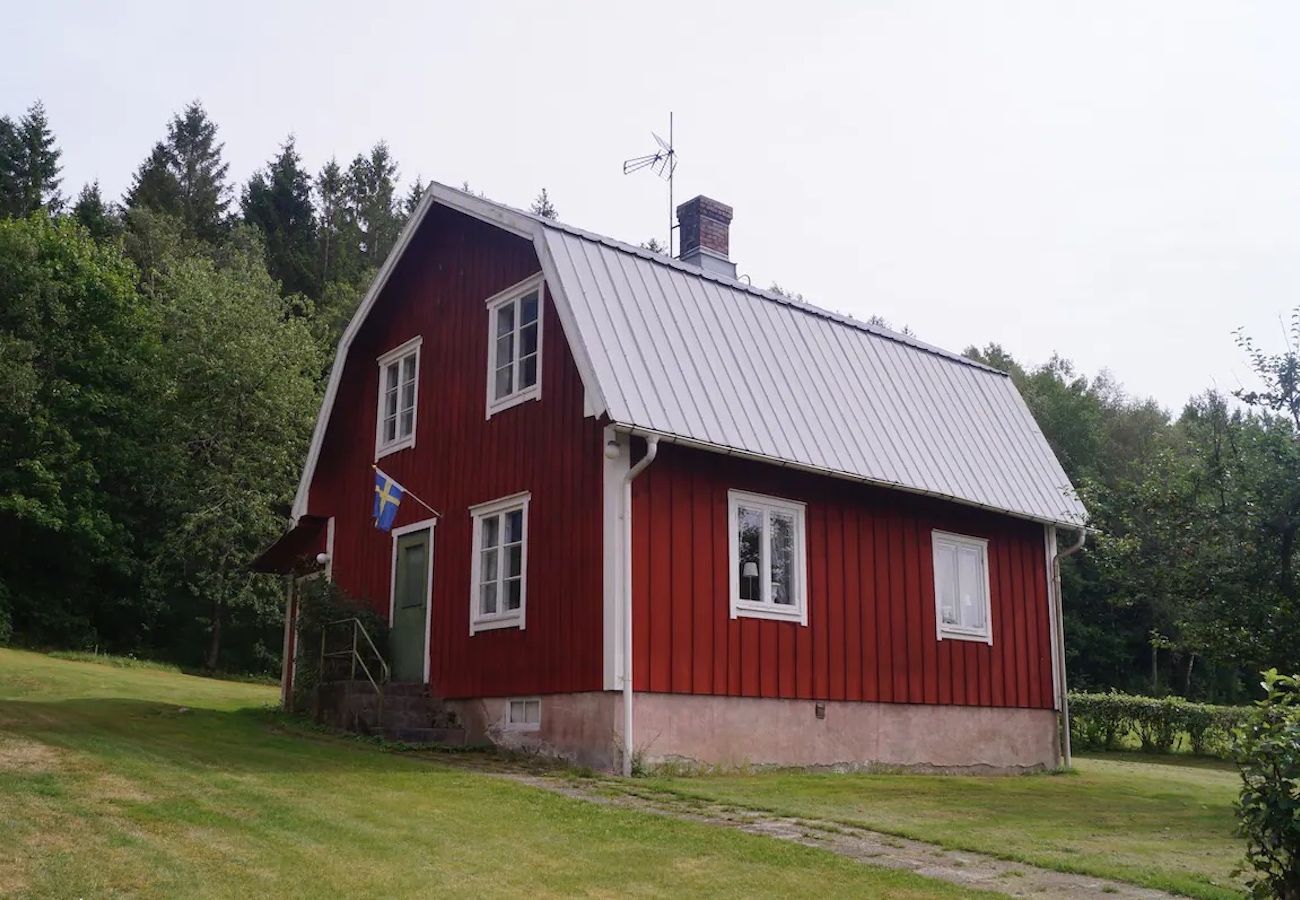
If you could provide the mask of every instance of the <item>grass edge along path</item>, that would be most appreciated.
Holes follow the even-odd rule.
[[[814,819],[1067,873],[1109,879],[1205,900],[1228,900],[1244,896],[1244,884],[1230,874],[1244,856],[1231,806],[1238,786],[1236,773],[1225,763],[1161,761],[1127,755],[1114,760],[1103,754],[1077,758],[1075,772],[1016,776],[970,776],[831,774],[794,771],[678,777],[650,777],[638,787],[691,802],[724,803],[752,811],[798,819]]]
[[[696,821],[814,847],[820,847],[847,858],[943,880],[966,887],[1003,892],[1018,897],[1069,897],[1087,900],[1163,900],[1174,894],[1125,882],[1017,863],[988,854],[948,850],[935,844],[893,836],[851,824],[775,814],[768,811],[715,802],[677,792],[641,788],[634,782],[609,778],[578,778],[553,774],[540,776],[497,767],[495,774],[593,802],[619,805],[690,821]]]

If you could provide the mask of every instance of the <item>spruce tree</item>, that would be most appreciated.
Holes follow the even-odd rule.
[[[200,102],[196,100],[172,120],[168,132],[168,143],[173,171],[179,185],[183,221],[190,233],[202,240],[215,241],[227,232],[225,214],[229,201],[226,180],[228,165],[220,156],[224,145],[216,141],[217,126],[207,115]]]
[[[120,214],[116,207],[103,201],[98,181],[94,181],[83,187],[72,209],[72,216],[81,225],[97,240],[105,240],[116,236],[121,230]]]
[[[530,208],[531,212],[546,219],[555,220],[558,216],[558,211],[549,196],[546,188],[542,188],[541,192],[533,201]]]
[[[61,151],[57,148],[43,104],[37,100],[17,124],[7,117],[0,118],[0,216],[24,217],[40,209],[55,213],[61,208],[64,198],[58,193]]]
[[[348,209],[348,189],[347,176],[333,158],[323,166],[314,183],[317,200],[317,296],[322,296],[328,283],[349,279],[358,266],[355,235]]]
[[[17,127],[10,117],[4,115],[0,120],[0,217],[10,217],[19,215],[21,206],[17,175],[19,152]]]
[[[348,170],[348,192],[351,217],[358,231],[360,253],[364,265],[378,268],[392,247],[400,230],[402,219],[395,196],[396,190],[397,167],[385,142],[381,141],[372,148],[369,156],[357,155]]]
[[[409,218],[418,205],[424,194],[427,188],[420,176],[417,176],[409,191],[403,204],[403,212],[405,218]]]
[[[57,213],[64,201],[58,190],[61,152],[56,144],[43,103],[38,100],[32,105],[19,123],[17,131],[20,164],[17,173],[22,198],[24,215],[43,209]]]
[[[160,142],[155,144],[149,156],[138,168],[133,178],[133,182],[124,199],[125,205],[129,210],[144,209],[175,216],[179,219],[182,215],[181,188],[173,167],[172,153],[166,143]]]
[[[207,242],[216,242],[228,232],[226,209],[229,203],[229,189],[225,179],[229,167],[221,158],[222,144],[216,141],[217,127],[208,117],[201,104],[196,100],[169,122],[166,140],[155,145],[149,156],[137,171],[124,202],[129,210],[144,209],[180,218],[185,235]]]
[[[265,237],[267,266],[272,277],[279,281],[284,295],[298,293],[315,298],[319,297],[321,287],[315,273],[314,257],[317,230],[312,203],[310,178],[303,168],[291,135],[282,146],[279,155],[271,160],[264,171],[257,172],[250,178],[241,201],[244,220],[260,229]]]

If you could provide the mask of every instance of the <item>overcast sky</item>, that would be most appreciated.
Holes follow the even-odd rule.
[[[1059,352],[1089,373],[1108,368],[1130,391],[1178,409],[1186,397],[1213,385],[1227,391],[1250,379],[1231,332],[1241,325],[1272,347],[1282,347],[1279,319],[1300,300],[1300,4],[1242,2],[1028,2],[680,3],[341,3],[1,3],[8,34],[0,73],[0,111],[18,115],[36,97],[44,100],[63,150],[65,194],[97,177],[107,195],[118,197],[172,114],[199,97],[218,124],[233,177],[241,182],[292,132],[313,171],[332,154],[345,161],[381,137],[390,143],[404,178],[470,183],[489,197],[522,206],[546,185],[564,221],[631,241],[665,236],[666,187],[647,172],[622,176],[621,160],[649,151],[675,111],[679,202],[701,192],[735,206],[731,255],[758,286],[779,282],[817,304],[863,318],[875,314],[949,349],[995,341],[1031,363]]]

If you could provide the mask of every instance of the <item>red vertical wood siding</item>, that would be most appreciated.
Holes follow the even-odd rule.
[[[309,496],[309,512],[336,517],[333,573],[343,588],[388,615],[392,538],[374,529],[370,520],[379,355],[417,335],[422,335],[415,447],[383,457],[380,467],[443,514],[434,531],[430,654],[432,689],[446,698],[601,689],[602,685],[602,425],[583,415],[583,386],[549,296],[544,304],[541,397],[485,419],[487,331],[486,299],[540,270],[532,243],[444,208],[434,207],[413,240],[356,339],[348,359]],[[469,635],[471,530],[468,507],[521,491],[531,491],[525,630],[501,629]],[[431,515],[410,498],[401,504],[397,527]]]
[[[636,635],[634,683],[637,690],[762,697],[1050,708],[1053,704],[1043,528],[1037,524],[936,500],[661,443],[657,460],[634,482],[634,624]],[[808,625],[730,616],[726,493],[733,488],[806,502]],[[937,639],[931,539],[933,529],[988,538],[993,644]]]

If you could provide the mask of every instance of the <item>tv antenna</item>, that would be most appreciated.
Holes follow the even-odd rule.
[[[623,171],[625,175],[648,168],[656,175],[666,180],[668,185],[668,239],[667,250],[669,257],[673,257],[674,208],[673,203],[673,182],[677,157],[673,142],[673,115],[670,111],[669,118],[668,140],[666,142],[658,134],[650,132],[659,147],[654,153],[626,160],[623,164]]]

